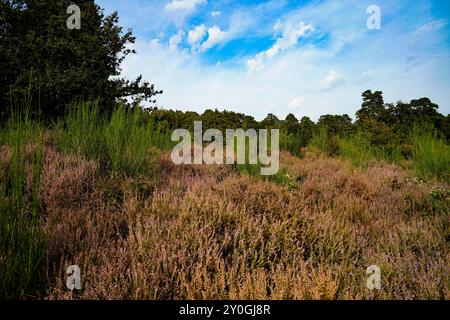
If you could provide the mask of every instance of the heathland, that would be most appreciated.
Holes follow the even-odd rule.
[[[151,112],[119,107],[108,117],[101,116],[96,105],[76,105],[67,116],[50,125],[30,117],[29,113],[18,113],[5,122],[0,134],[0,208],[1,218],[0,255],[1,269],[0,292],[2,298],[94,299],[355,299],[363,298],[426,299],[449,299],[449,239],[450,235],[448,178],[449,148],[444,139],[417,126],[411,133],[411,156],[386,156],[358,133],[342,138],[327,135],[327,128],[316,129],[310,142],[295,155],[286,150],[281,152],[278,175],[261,177],[257,165],[174,165],[170,158],[170,134]],[[66,288],[66,268],[70,265],[80,265],[82,278],[82,290],[70,291]],[[366,288],[366,268],[376,264],[382,269],[382,289],[373,291]]]
[[[208,109],[201,114],[158,108],[153,104],[155,96],[163,93],[139,77],[132,81],[120,78],[122,63],[135,40],[131,31],[123,32],[116,13],[107,16],[93,0],[83,1],[82,29],[68,29],[66,23],[69,0],[0,0],[0,299],[420,299],[450,299],[450,228],[449,211],[450,155],[450,116],[441,114],[438,105],[426,97],[386,104],[381,91],[366,90],[354,120],[348,115],[324,115],[315,122],[302,113],[299,120],[291,113],[283,120],[270,113],[262,122],[242,113]],[[260,176],[260,165],[174,165],[170,157],[172,132],[180,127],[192,131],[194,121],[202,121],[204,129],[280,129],[280,170],[273,176]],[[81,270],[81,290],[70,291],[66,286],[67,267],[77,264]],[[377,265],[381,271],[381,290],[367,289],[367,267]]]

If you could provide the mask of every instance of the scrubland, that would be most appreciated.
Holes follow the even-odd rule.
[[[63,123],[49,128],[24,118],[5,127],[0,134],[0,202],[1,224],[0,249],[0,298],[43,299],[449,299],[450,222],[448,181],[440,175],[433,175],[425,161],[397,163],[372,157],[357,160],[350,151],[334,158],[312,145],[302,150],[302,158],[282,150],[279,175],[270,179],[263,178],[237,166],[174,165],[171,161],[166,135],[145,119],[118,112],[109,121],[101,122],[94,113],[80,111]],[[83,289],[70,291],[66,287],[66,267],[80,265]],[[366,268],[377,264],[382,270],[382,290],[368,290]],[[448,171],[448,145],[434,151],[442,155],[437,172]]]

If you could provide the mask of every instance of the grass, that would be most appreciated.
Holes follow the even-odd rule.
[[[2,131],[3,145],[1,165],[6,167],[1,172],[0,195],[0,299],[13,299],[36,295],[38,288],[41,284],[40,270],[46,247],[47,241],[40,224],[40,181],[43,156],[43,130],[39,123],[31,121],[28,113],[16,113],[14,119],[8,123],[7,128]]]
[[[123,173],[130,176],[135,176],[141,174],[149,174],[151,169],[148,165],[150,159],[149,152],[149,147],[157,147],[161,149],[167,149],[171,146],[170,133],[155,126],[154,119],[140,109],[136,108],[129,110],[122,106],[114,110],[110,118],[101,115],[97,104],[81,104],[72,109],[65,122],[61,122],[57,131],[57,143],[64,151],[79,154],[91,159],[99,160],[104,169],[113,173]]]
[[[82,261],[83,289],[75,297],[86,299],[448,299],[448,256],[446,250],[447,212],[437,207],[432,215],[426,214],[428,197],[441,197],[443,191],[431,189],[427,184],[407,184],[404,170],[391,165],[380,164],[359,172],[338,158],[317,158],[306,155],[303,160],[282,152],[281,160],[290,172],[305,174],[297,189],[288,189],[279,184],[224,170],[218,166],[174,166],[167,157],[162,162],[163,172],[151,198],[142,199],[131,193],[126,194],[121,210],[90,209],[90,213],[83,211],[83,219],[71,213],[59,219],[58,226],[67,226],[58,234],[67,243],[61,268],[74,261]],[[382,268],[382,290],[372,292],[366,288],[366,268],[374,263]],[[47,293],[50,298],[69,299],[74,296],[64,288],[64,275],[57,272]],[[84,235],[74,239],[65,235],[84,229]]]
[[[331,150],[329,142],[328,133],[328,128],[325,126],[320,126],[313,136],[310,142],[309,141],[309,145],[314,147],[322,151],[326,154],[329,154]]]
[[[404,159],[401,152],[400,147],[396,146],[386,147],[372,147],[369,140],[362,132],[357,132],[357,133],[348,137],[339,139],[339,155],[351,161],[355,166],[367,169],[370,164],[377,161],[382,161],[390,163],[400,164]]]
[[[320,128],[311,144],[329,154],[339,150],[340,157],[317,156],[307,148],[303,159],[281,150],[278,175],[259,178],[261,165],[237,165],[236,169],[227,166],[185,165],[176,166],[170,161],[169,150],[172,145],[169,132],[159,127],[151,116],[139,109],[116,108],[108,115],[100,114],[97,104],[82,104],[71,110],[67,117],[49,127],[32,120],[29,113],[16,114],[0,131],[0,299],[24,298],[81,299],[449,299],[448,214],[448,146],[432,133],[414,131],[413,170],[425,180],[407,178],[409,173],[397,165],[398,151],[373,149],[361,134],[331,142],[325,128]],[[75,264],[80,265],[83,281],[81,291],[71,292],[65,288],[66,267]],[[366,290],[366,268],[374,263],[382,268],[382,291]],[[294,151],[298,148],[292,136],[281,135],[282,148]]]
[[[381,161],[403,166],[407,159],[403,154],[401,146],[395,145],[384,147],[378,147],[372,146],[368,138],[361,132],[339,139],[328,136],[326,127],[321,127],[316,133],[310,143],[310,146],[317,148],[327,155],[335,154],[351,161],[355,166],[366,169],[372,164]],[[441,181],[450,181],[450,147],[443,138],[439,137],[433,128],[416,124],[413,129],[410,140],[413,147],[412,156],[412,165],[415,175],[424,179],[437,179]]]
[[[450,181],[450,148],[442,138],[438,137],[435,131],[430,128],[417,126],[413,128],[412,136],[413,148],[413,163],[414,169],[417,175],[423,178],[428,179],[435,177],[448,181]]]
[[[303,156],[302,152],[301,151],[301,146],[302,148],[300,137],[293,134],[289,134],[284,130],[280,130],[280,148],[288,151],[292,154],[299,157]]]
[[[375,157],[373,150],[370,145],[370,141],[366,138],[359,132],[352,137],[341,139],[339,140],[340,155],[346,158],[351,160],[353,164],[359,167],[363,167],[367,168],[369,162],[373,161]]]

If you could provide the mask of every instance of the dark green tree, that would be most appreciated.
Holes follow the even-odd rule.
[[[307,146],[312,138],[316,129],[316,125],[315,124],[310,118],[305,116],[300,120],[299,127],[299,132],[298,137],[300,141],[300,145],[303,147]]]
[[[299,128],[299,122],[297,118],[291,113],[289,113],[286,117],[283,123],[283,127],[287,132],[289,134],[296,134]]]
[[[67,105],[75,101],[86,100],[100,100],[102,106],[108,106],[120,99],[130,97],[138,100],[149,100],[160,92],[139,77],[132,82],[118,77],[121,71],[120,66],[127,55],[136,52],[127,46],[135,41],[131,31],[123,32],[119,25],[117,11],[105,17],[101,8],[91,0],[70,1],[66,0],[0,0],[0,104],[4,112],[9,103],[32,95],[35,105],[39,101],[45,116],[58,116],[63,113]],[[69,29],[66,22],[70,16],[67,12],[67,8],[74,3],[79,6],[81,13],[81,29]]]
[[[378,91],[372,92],[370,89],[362,93],[363,102],[360,110],[356,112],[357,122],[362,122],[367,119],[371,119],[380,120],[380,118],[384,117],[386,113],[382,91]]]
[[[327,127],[329,136],[345,136],[351,133],[353,129],[352,120],[347,114],[342,115],[324,115],[319,118],[318,125],[320,127]]]
[[[274,128],[280,128],[281,124],[281,123],[278,117],[271,113],[269,113],[266,118],[261,121],[260,124],[261,128],[271,129]]]

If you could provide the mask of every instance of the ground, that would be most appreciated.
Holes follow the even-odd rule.
[[[448,186],[436,181],[424,182],[398,166],[373,161],[367,169],[356,168],[349,160],[328,157],[313,149],[308,150],[304,158],[295,157],[286,152],[281,152],[281,165],[285,170],[287,183],[277,183],[240,173],[234,166],[174,166],[168,153],[154,149],[149,152],[157,159],[153,164],[155,175],[130,178],[120,174],[102,174],[96,161],[61,152],[51,144],[45,144],[41,183],[42,225],[49,239],[41,274],[46,285],[38,294],[47,299],[371,299],[449,299],[449,259],[450,223],[448,213]],[[66,288],[66,268],[70,265],[80,265],[83,289],[72,292]],[[381,268],[382,290],[367,290],[367,268],[374,264]],[[11,152],[3,147],[0,168],[7,166]]]

